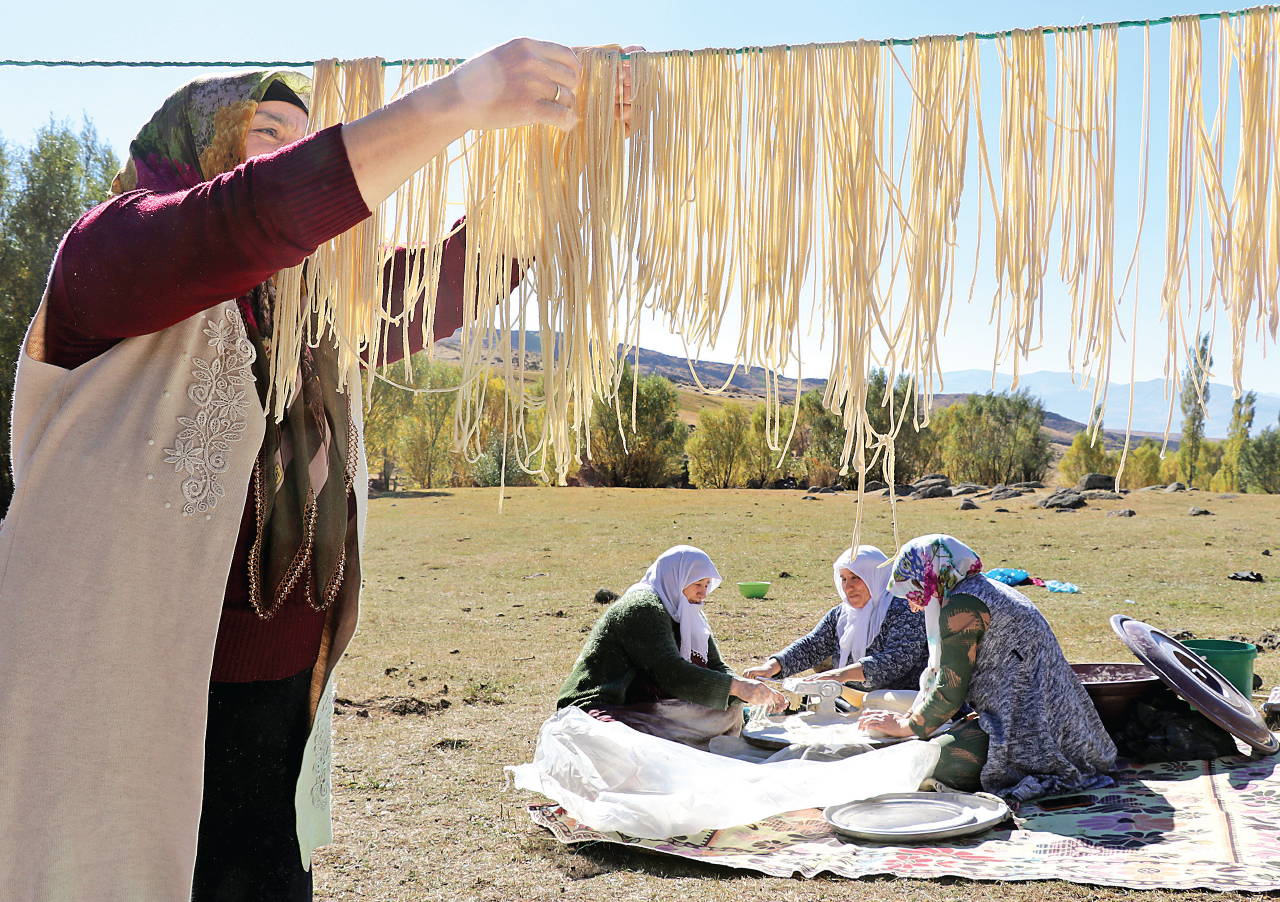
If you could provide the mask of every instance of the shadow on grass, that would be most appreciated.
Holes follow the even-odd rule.
[[[542,856],[546,862],[571,880],[583,880],[618,871],[638,872],[661,878],[723,878],[730,875],[751,880],[766,878],[766,874],[667,855],[644,848],[605,842],[590,842],[572,846],[563,844],[546,832],[528,834],[520,840],[521,851]]]
[[[370,490],[368,496],[369,500],[374,500],[390,498],[400,499],[441,498],[453,497],[454,492],[439,490],[414,490],[380,491]]]

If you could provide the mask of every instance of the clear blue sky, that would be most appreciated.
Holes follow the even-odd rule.
[[[1214,10],[1185,0],[1039,3],[979,2],[725,2],[721,0],[659,0],[647,3],[559,2],[470,2],[249,4],[235,0],[181,8],[153,3],[115,5],[77,0],[49,3],[14,0],[0,32],[0,59],[217,60],[310,60],[326,57],[467,57],[510,37],[524,34],[569,44],[636,43],[652,50],[840,41],[1139,19]],[[91,120],[122,158],[133,135],[173,88],[204,69],[61,69],[0,67],[0,139],[24,145],[48,119]],[[1152,29],[1154,130],[1150,202],[1145,233],[1137,351],[1137,379],[1161,377],[1165,342],[1157,304],[1163,235],[1165,49],[1169,28]],[[942,350],[945,371],[990,366],[990,283],[981,275],[972,309],[958,300]],[[1137,124],[1141,110],[1141,30],[1134,29],[1122,35],[1121,138],[1117,161],[1122,189],[1132,191],[1137,181]],[[1023,371],[1066,371],[1064,292],[1049,295],[1047,346],[1022,365]],[[1269,391],[1280,382],[1274,345],[1268,360],[1256,343],[1247,350],[1245,386]],[[1117,200],[1118,269],[1127,263],[1135,229],[1133,198],[1122,196]],[[1215,381],[1228,381],[1230,352],[1224,321],[1215,346]],[[998,88],[999,71],[989,44],[983,58],[985,97]],[[1112,380],[1126,381],[1131,347],[1118,343],[1113,359]],[[824,352],[806,347],[805,375],[825,375]],[[678,351],[680,345],[650,328],[642,337],[646,346]],[[998,127],[998,101],[983,106],[989,135]],[[1206,38],[1206,57],[1214,45]]]

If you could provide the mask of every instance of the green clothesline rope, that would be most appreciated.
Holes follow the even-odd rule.
[[[300,68],[314,66],[314,61],[142,61],[22,60],[0,60],[0,66],[61,67],[80,67],[175,68]]]
[[[179,68],[303,68],[313,66],[316,61],[152,61],[0,60],[0,66],[82,67]],[[1202,21],[1237,17],[1257,9],[1273,13],[1277,6],[1260,6],[1240,10],[1212,13],[1201,13],[1194,16]],[[1124,20],[1113,23],[1117,28],[1147,27],[1169,24],[1175,19],[1173,15],[1158,18],[1139,20]],[[383,61],[384,68],[419,63],[433,64],[448,63],[461,63],[462,59],[444,59]],[[1042,29],[1045,34],[1079,31],[1103,26],[1087,24],[1076,26],[1047,26]],[[976,40],[993,40],[1013,34],[1015,29],[998,32],[974,34]],[[909,46],[919,39],[888,38],[876,43],[893,46]],[[754,46],[725,51],[737,54],[759,52],[764,47]],[[673,49],[662,54],[667,56],[693,52]],[[965,35],[956,35],[956,40],[963,40]],[[623,54],[625,60],[630,54]]]

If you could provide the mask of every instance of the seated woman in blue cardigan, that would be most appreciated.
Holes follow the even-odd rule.
[[[835,588],[842,601],[830,610],[809,634],[799,639],[761,664],[744,670],[744,676],[757,679],[791,676],[831,661],[831,668],[815,675],[812,679],[829,679],[847,683],[860,690],[900,689],[915,692],[928,658],[924,615],[912,611],[905,600],[892,596],[892,568],[885,554],[872,545],[862,545],[846,550],[833,564]]]
[[[593,627],[558,697],[557,708],[575,705],[601,720],[620,722],[645,733],[704,749],[715,735],[739,735],[743,723],[742,702],[777,712],[786,708],[785,696],[755,680],[739,678],[722,660],[702,610],[706,598],[722,581],[708,555],[686,544],[668,549],[650,566],[643,577],[606,610]]]

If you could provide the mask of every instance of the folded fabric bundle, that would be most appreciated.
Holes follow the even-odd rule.
[[[1026,570],[1014,568],[996,568],[986,572],[985,575],[989,578],[1011,586],[1021,585],[1030,581],[1030,576]]]

